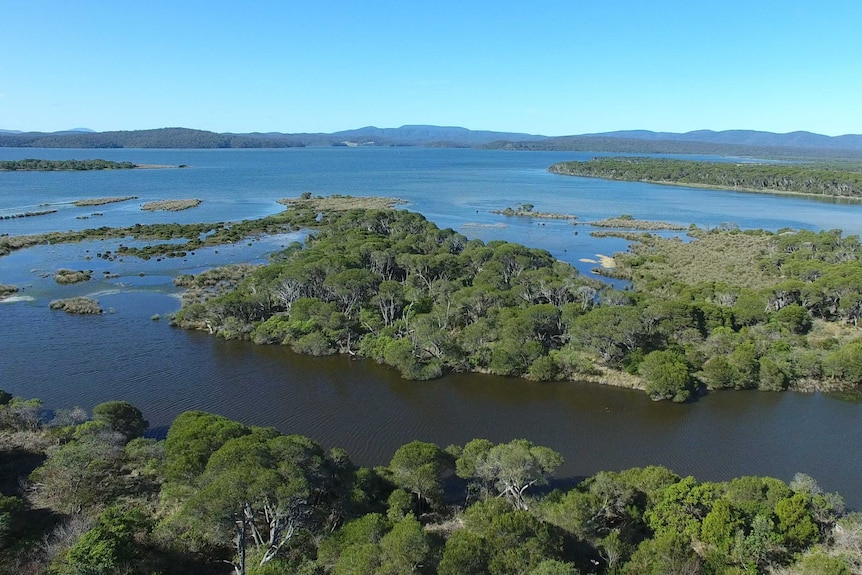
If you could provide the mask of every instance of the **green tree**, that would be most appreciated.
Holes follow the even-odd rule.
[[[816,541],[819,532],[809,509],[809,497],[803,493],[797,493],[792,496],[778,502],[775,506],[775,514],[778,520],[777,531],[782,535],[787,546],[792,549],[803,549]]]
[[[141,555],[141,551],[135,538],[149,530],[149,522],[144,514],[139,510],[125,510],[119,507],[110,507],[101,513],[95,525],[85,533],[78,540],[59,561],[52,565],[52,571],[58,574],[67,575],[111,575],[117,573],[130,571]]]
[[[453,533],[446,541],[437,571],[438,575],[486,575],[489,557],[488,552],[488,546],[484,538],[480,535],[467,530],[460,530]]]
[[[528,509],[525,492],[531,487],[545,484],[553,471],[563,463],[563,456],[549,448],[535,445],[525,439],[517,439],[505,444],[499,444],[484,451],[486,445],[469,443],[464,447],[469,459],[462,462],[460,472],[465,474],[472,468],[474,475],[496,489],[498,493],[507,498],[518,509]]]
[[[103,423],[111,429],[121,434],[129,441],[138,437],[141,437],[148,427],[148,422],[144,419],[140,410],[129,403],[124,401],[112,401],[98,404],[93,410],[93,420],[100,423]]]
[[[198,489],[181,510],[177,519],[180,525],[186,525],[189,536],[217,545],[233,539],[237,554],[234,566],[237,575],[244,575],[248,542],[252,541],[261,566],[273,560],[293,539],[301,527],[311,525],[315,519],[315,506],[324,504],[323,491],[327,478],[325,455],[318,445],[303,436],[283,436],[274,431],[258,429],[249,434],[231,439],[212,454],[198,482]]]
[[[653,538],[644,540],[640,544],[628,563],[624,566],[624,572],[628,575],[693,575],[700,572],[701,560],[692,548],[689,538],[677,532],[669,531],[657,535]]]
[[[13,539],[19,529],[21,528],[24,517],[23,513],[25,509],[24,503],[20,498],[13,496],[5,496],[0,493],[0,549],[5,548]]]
[[[688,366],[684,358],[674,351],[653,351],[645,356],[639,367],[639,371],[646,381],[645,389],[652,399],[669,399],[675,402],[685,402],[692,396],[692,384]]]
[[[125,439],[119,434],[104,431],[102,426],[85,424],[79,427],[94,429],[93,434],[81,434],[79,438],[49,449],[45,463],[30,474],[39,495],[63,513],[79,513],[85,509],[112,501],[122,493],[125,485],[122,471]]]
[[[167,480],[189,483],[203,472],[211,455],[229,440],[250,433],[247,427],[239,423],[220,416],[198,411],[189,411],[181,414],[175,419],[168,431],[165,442],[166,474]]]
[[[394,482],[400,487],[416,495],[417,510],[421,512],[423,500],[433,505],[438,501],[442,491],[442,478],[447,466],[447,458],[437,445],[416,440],[401,447],[394,454],[389,466]]]
[[[386,575],[401,575],[415,572],[424,565],[429,556],[430,550],[430,545],[421,525],[414,515],[408,514],[400,521],[394,525],[391,531],[380,540],[381,562],[379,573]]]
[[[572,564],[554,559],[546,559],[538,564],[535,568],[530,571],[527,575],[580,575],[580,571]]]

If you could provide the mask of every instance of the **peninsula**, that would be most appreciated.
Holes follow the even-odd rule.
[[[834,168],[824,165],[761,163],[710,162],[637,157],[611,157],[607,158],[596,158],[586,161],[561,162],[550,166],[549,171],[557,174],[619,180],[713,188],[739,191],[814,195],[853,199],[862,199],[862,172]]]

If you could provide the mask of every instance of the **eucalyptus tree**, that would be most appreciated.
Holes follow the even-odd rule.
[[[468,443],[455,464],[460,477],[473,477],[482,481],[487,486],[491,486],[499,495],[509,500],[516,508],[524,510],[528,509],[525,492],[533,486],[546,484],[553,471],[563,463],[562,455],[549,448],[535,445],[525,439],[515,439],[508,443],[494,445],[487,440],[477,439]]]
[[[189,536],[204,544],[222,545],[232,539],[237,554],[232,562],[236,575],[245,575],[249,543],[259,566],[263,566],[273,560],[303,528],[310,528],[320,519],[329,470],[324,452],[316,443],[302,436],[285,436],[269,429],[255,429],[249,434],[229,440],[212,454],[196,484],[196,491],[183,506],[174,520],[186,529]]]

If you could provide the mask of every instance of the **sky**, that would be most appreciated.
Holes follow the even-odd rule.
[[[330,132],[372,125],[383,128],[423,124],[557,136],[634,129],[675,132],[739,129],[785,132],[804,130],[829,135],[862,134],[862,4],[859,0],[711,0],[593,0],[456,0],[248,0],[244,1],[0,0],[0,130],[55,131],[82,127],[99,131],[147,129],[178,126],[222,132]]]

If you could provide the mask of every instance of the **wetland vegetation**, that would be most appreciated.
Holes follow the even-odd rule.
[[[509,217],[524,217],[542,219],[551,219],[574,220],[579,217],[575,215],[547,212],[538,212],[534,211],[534,205],[529,203],[525,203],[514,207],[508,207],[502,210],[492,210],[491,213],[502,215]]]
[[[71,314],[88,315],[96,315],[104,313],[102,309],[99,305],[98,301],[87,297],[74,297],[51,301],[49,305],[50,309],[64,311]]]
[[[201,199],[178,199],[174,200],[162,200],[150,202],[142,204],[141,209],[145,211],[180,211],[196,207],[201,203]]]
[[[114,203],[118,203],[136,199],[138,199],[138,196],[117,196],[113,197],[108,197],[84,199],[80,199],[73,202],[73,205],[80,207],[84,207],[99,206]]]
[[[624,214],[618,217],[608,218],[586,222],[582,223],[594,227],[632,229],[641,230],[659,230],[682,231],[688,227],[666,222],[636,219],[628,214]]]
[[[59,284],[71,284],[88,281],[91,279],[92,274],[92,270],[76,270],[78,271],[63,268],[56,271],[54,278],[55,282]]]

